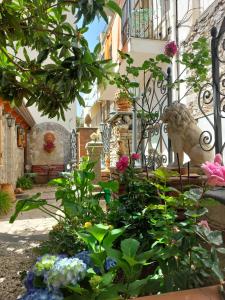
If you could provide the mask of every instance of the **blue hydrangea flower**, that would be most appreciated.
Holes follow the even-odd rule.
[[[35,275],[33,271],[29,271],[27,274],[27,275],[24,281],[24,284],[27,290],[28,291],[30,291],[36,288],[34,286],[34,281]]]
[[[105,266],[104,266],[106,271],[108,272],[111,268],[115,267],[117,264],[115,260],[109,257],[107,257],[105,262]]]
[[[49,271],[46,280],[46,282],[49,288],[56,288],[56,289],[64,286],[71,285],[69,284],[75,285],[81,280],[85,277],[87,268],[86,264],[81,260],[77,258],[62,258],[64,259],[57,260],[54,265]]]
[[[83,261],[87,266],[87,270],[89,268],[93,268],[94,270],[97,274],[101,274],[99,268],[95,267],[93,261],[91,260],[90,253],[89,251],[82,251],[75,255],[74,257],[79,259]],[[116,265],[116,261],[113,259],[109,257],[107,257],[105,263],[104,267],[107,272]]]
[[[49,292],[48,290],[44,289],[35,289],[37,290],[33,290],[29,292],[28,292],[18,300],[63,300],[64,298],[61,292]]]
[[[90,252],[88,251],[83,251],[78,253],[73,257],[76,258],[77,258],[81,260],[86,264],[87,268],[93,268],[94,266],[94,265],[90,257]]]
[[[48,271],[52,268],[55,263],[59,258],[58,256],[46,254],[39,258],[38,259],[36,263],[33,268],[33,271],[36,276],[45,276]]]

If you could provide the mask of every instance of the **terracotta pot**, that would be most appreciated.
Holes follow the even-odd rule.
[[[116,102],[117,110],[120,111],[128,111],[130,110],[132,105],[131,104],[131,103],[128,98],[118,98],[117,100],[116,98],[115,104]]]
[[[9,194],[10,197],[13,202],[16,200],[16,199],[13,186],[14,185],[10,184],[6,183],[8,184],[1,184],[1,190]]]
[[[221,300],[223,299],[220,293],[220,286],[216,285],[218,286],[213,286],[201,288],[193,289],[182,291],[176,292],[172,292],[164,294],[151,296],[136,298],[138,300]]]

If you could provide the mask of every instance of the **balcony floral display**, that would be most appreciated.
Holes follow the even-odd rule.
[[[214,163],[205,163],[202,167],[207,176],[206,184],[201,187],[190,188],[183,192],[169,186],[167,182],[172,173],[163,168],[158,168],[150,179],[140,174],[134,167],[135,161],[140,159],[139,153],[133,153],[130,157],[126,156],[120,158],[117,164],[117,170],[126,186],[125,190],[121,195],[117,194],[119,182],[112,180],[105,182],[99,182],[100,189],[98,193],[93,194],[94,164],[85,158],[78,168],[65,178],[52,180],[52,184],[56,186],[56,198],[61,204],[55,212],[48,210],[54,207],[45,200],[41,199],[39,194],[30,198],[19,201],[14,214],[11,218],[11,223],[15,220],[20,212],[38,208],[53,216],[59,222],[49,235],[49,240],[44,242],[39,250],[42,254],[24,278],[24,283],[27,290],[20,300],[41,299],[63,300],[64,299],[92,300],[111,299],[135,299],[142,296],[147,296],[139,299],[183,299],[189,292],[192,297],[202,294],[197,299],[203,299],[206,292],[217,300],[224,293],[223,288],[224,272],[221,267],[219,258],[225,253],[221,231],[213,229],[206,218],[208,204],[215,205],[213,199],[204,199],[208,184],[212,185],[223,184],[225,176],[221,155],[216,155]],[[107,206],[100,205],[99,199],[106,199],[107,193]],[[179,209],[183,209],[183,219],[179,217]]]

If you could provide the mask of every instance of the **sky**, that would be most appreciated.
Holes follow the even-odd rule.
[[[86,38],[89,44],[90,50],[92,51],[97,43],[99,42],[99,35],[103,30],[106,24],[103,19],[98,19],[96,18],[94,22],[91,25],[90,23],[89,29],[85,34],[85,38]],[[78,102],[77,105],[77,116],[80,116],[82,111],[82,106],[81,108]]]

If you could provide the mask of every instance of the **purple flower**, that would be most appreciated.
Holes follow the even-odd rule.
[[[26,278],[25,279],[24,284],[27,290],[27,291],[31,291],[31,290],[35,289],[34,284],[35,275],[33,271],[29,271],[27,274]]]
[[[63,300],[64,298],[61,292],[57,291],[58,292],[49,292],[48,290],[44,289],[36,289],[29,292],[28,292],[18,300]]]
[[[168,42],[165,47],[164,52],[164,54],[170,57],[171,57],[175,56],[178,50],[177,46],[175,42],[176,41],[170,41],[172,42]]]

